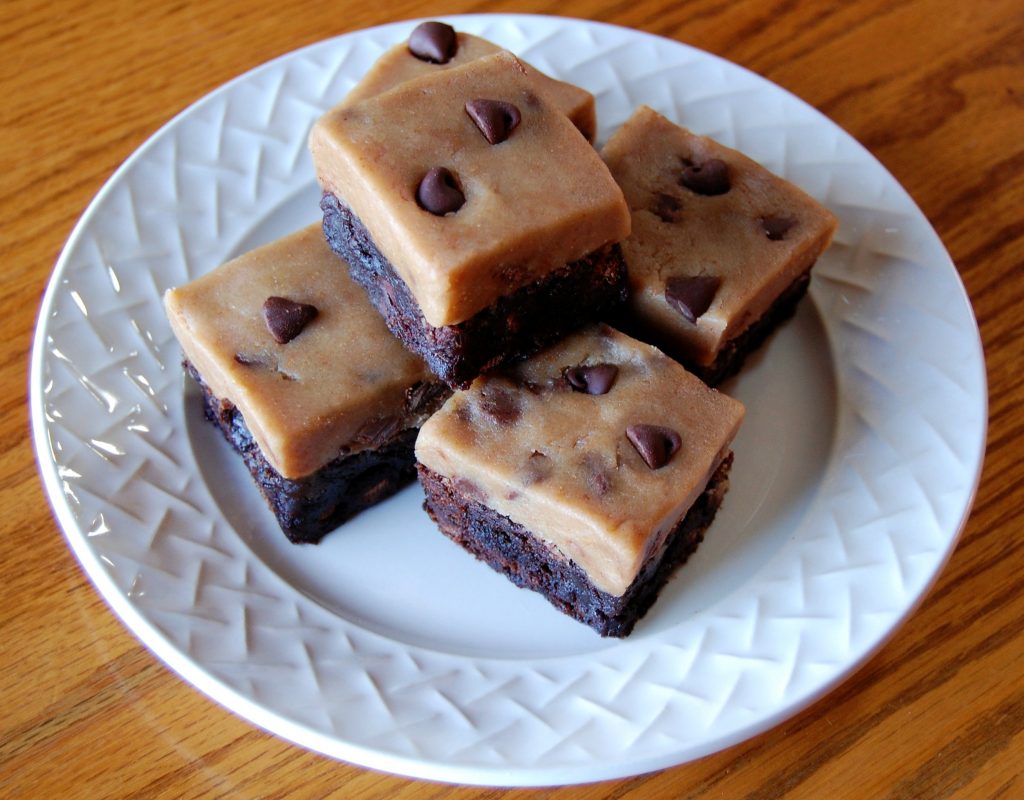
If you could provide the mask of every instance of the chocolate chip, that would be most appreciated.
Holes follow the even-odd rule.
[[[275,340],[281,344],[288,343],[299,335],[308,323],[318,315],[318,309],[312,305],[293,301],[282,297],[272,296],[267,298],[263,305],[263,316],[267,327]]]
[[[481,411],[500,425],[508,425],[517,421],[521,413],[517,397],[510,391],[497,387],[489,387],[482,391],[479,403]]]
[[[487,494],[482,488],[472,481],[466,478],[459,476],[452,481],[453,487],[455,491],[468,499],[479,503],[483,503],[487,501]]]
[[[522,478],[524,486],[527,486],[544,481],[552,475],[554,467],[550,459],[546,454],[539,451],[534,450],[527,459],[524,466]]]
[[[665,297],[669,305],[690,322],[694,323],[709,307],[721,283],[721,279],[715,276],[697,276],[673,277],[666,282]]]
[[[353,440],[367,447],[377,449],[388,442],[399,432],[402,421],[398,416],[390,415],[367,421],[359,430]]]
[[[583,455],[582,466],[582,473],[589,489],[598,497],[603,497],[608,494],[611,486],[611,474],[605,466],[602,458],[594,452],[589,452]]]
[[[508,139],[512,132],[519,124],[522,117],[519,110],[513,103],[497,100],[478,98],[466,102],[465,111],[473,121],[490,144],[495,145]]]
[[[582,365],[565,369],[563,375],[575,391],[593,395],[602,395],[607,393],[612,386],[618,373],[618,366],[611,364],[604,363],[592,365]]]
[[[669,223],[678,222],[681,217],[682,201],[678,198],[672,195],[665,193],[656,193],[655,200],[651,212],[664,222]]]
[[[727,164],[720,159],[712,158],[699,165],[689,165],[684,168],[680,181],[683,186],[700,195],[711,196],[724,194],[731,188]]]
[[[451,26],[442,22],[431,21],[422,23],[413,30],[408,41],[408,47],[411,53],[420,60],[443,65],[453,58],[457,50],[458,44],[455,29]]]
[[[626,436],[649,468],[656,470],[666,465],[681,446],[681,437],[675,430],[666,427],[646,424],[638,424],[627,427]]]
[[[453,173],[444,167],[434,167],[429,170],[419,184],[416,195],[418,204],[425,210],[437,216],[442,216],[459,210],[465,202],[465,197]]]
[[[769,240],[774,241],[779,241],[785,238],[785,235],[793,228],[796,223],[796,219],[790,216],[772,215],[761,217],[761,222],[763,229]]]
[[[428,408],[436,402],[444,393],[444,386],[437,382],[418,381],[406,390],[405,397],[405,407],[407,412],[412,413]]]
[[[265,367],[270,366],[270,361],[265,355],[261,354],[254,355],[243,353],[236,353],[234,359],[237,363],[244,366],[254,366]]]

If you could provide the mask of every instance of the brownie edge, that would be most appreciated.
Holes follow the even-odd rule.
[[[393,494],[415,479],[414,445],[418,429],[410,428],[398,432],[376,447],[338,457],[310,475],[297,479],[284,478],[267,460],[254,440],[241,414],[233,404],[215,396],[190,363],[186,361],[184,367],[202,390],[205,417],[216,426],[241,457],[287,538],[294,543],[314,544],[347,520]],[[440,405],[448,392],[439,391],[419,400],[423,407]]]
[[[331,192],[324,192],[321,202],[324,233],[330,247],[349,264],[351,277],[364,288],[391,331],[409,350],[423,358],[432,371],[453,388],[466,388],[476,376],[503,363],[525,358],[577,329],[599,319],[624,302],[627,296],[626,267],[619,244],[607,246],[503,297],[462,323],[437,327],[427,322],[415,298],[373,241],[372,237],[357,216]]]
[[[665,546],[647,560],[632,583],[620,597],[599,590],[577,564],[553,553],[550,547],[522,526],[461,492],[454,482],[417,462],[418,478],[426,494],[425,509],[444,534],[520,587],[539,592],[560,611],[588,625],[605,637],[626,637],[649,609],[672,574],[697,548],[714,518],[728,488],[728,476],[733,457],[731,451],[717,468],[704,489],[685,516],[668,535]]]

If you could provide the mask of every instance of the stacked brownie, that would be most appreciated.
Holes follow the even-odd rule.
[[[832,236],[836,221],[807,196],[738,153],[682,129],[644,107],[597,153],[591,145],[596,127],[593,97],[582,89],[553,80],[488,41],[426,22],[406,42],[386,52],[345,100],[316,122],[309,139],[322,196],[323,236],[309,230],[245,256],[168,295],[167,306],[190,370],[205,391],[207,414],[242,453],[286,532],[294,541],[314,541],[346,517],[389,494],[417,470],[429,514],[443,533],[518,585],[537,590],[559,609],[607,636],[627,636],[673,572],[697,548],[723,499],[743,406],[710,386],[733,373],[805,292],[811,267]],[[603,324],[607,320],[655,348]]]

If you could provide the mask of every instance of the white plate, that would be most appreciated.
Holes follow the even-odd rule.
[[[743,151],[821,198],[842,220],[836,242],[816,268],[810,299],[728,389],[747,404],[750,413],[738,442],[731,490],[707,541],[627,641],[604,640],[479,564],[435,531],[421,510],[416,486],[346,525],[317,547],[288,546],[239,463],[214,428],[202,421],[196,392],[183,381],[177,348],[162,312],[161,294],[243,251],[316,219],[318,198],[305,140],[314,118],[342,97],[382,50],[405,37],[414,23],[399,23],[343,36],[285,56],[238,78],[179,115],[122,165],[85,212],[58,262],[38,319],[31,376],[33,430],[43,480],[67,539],[101,594],[139,638],[179,674],[218,702],[281,737],[347,761],[410,776],[482,784],[558,784],[624,776],[676,764],[724,748],[772,726],[825,694],[874,652],[922,598],[956,544],[978,482],[986,425],[986,383],[978,330],[958,275],[934,231],[898,183],[857,143],[817,112],[769,82],[691,47],[629,30],[581,21],[544,17],[487,15],[452,18],[453,25],[506,45],[537,66],[596,93],[603,141],[641,102]]]

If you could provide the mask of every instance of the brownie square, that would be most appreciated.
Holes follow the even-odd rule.
[[[286,535],[296,542],[315,542],[348,517],[394,492],[414,476],[412,445],[418,427],[449,393],[425,365],[393,339],[362,291],[337,264],[337,258],[323,240],[318,224],[238,257],[190,283],[167,292],[164,305],[190,372],[203,390],[205,412],[241,455]]]
[[[643,106],[608,141],[601,154],[623,190],[632,215],[632,234],[622,245],[629,275],[630,299],[614,322],[633,335],[655,344],[713,385],[738,371],[745,357],[762,343],[778,323],[791,315],[809,286],[811,267],[830,242],[836,227],[835,216],[806,193],[735,150],[690,132]]]
[[[607,636],[627,636],[674,571],[696,548],[715,515],[727,487],[731,443],[743,418],[743,405],[709,387],[659,351],[600,324],[581,331],[529,359],[478,378],[467,391],[455,393],[421,429],[416,446],[419,476],[426,494],[426,508],[442,532],[519,585],[542,593],[555,607]]]
[[[325,194],[325,230],[334,248],[348,260],[360,282],[383,284],[375,303],[396,335],[450,385],[464,386],[479,372],[528,353],[599,317],[624,297],[624,269],[617,243],[629,233],[629,214],[621,192],[598,155],[563,114],[537,94],[518,59],[504,52],[401,84],[388,92],[334,109],[316,123],[309,139],[315,167]],[[569,300],[555,314],[531,312],[530,305],[552,291]]]

